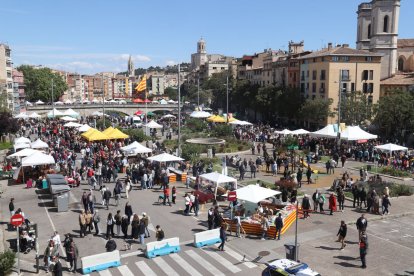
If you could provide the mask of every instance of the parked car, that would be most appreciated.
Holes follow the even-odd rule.
[[[262,272],[262,276],[321,276],[319,273],[313,270],[305,263],[300,263],[292,260],[286,259],[280,259],[267,263],[267,268]]]

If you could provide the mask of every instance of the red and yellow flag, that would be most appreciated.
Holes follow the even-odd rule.
[[[140,81],[136,87],[135,89],[137,92],[141,92],[146,90],[147,86],[146,88],[147,80],[147,76],[144,74]]]

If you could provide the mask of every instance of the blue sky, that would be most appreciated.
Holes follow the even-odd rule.
[[[162,66],[179,62],[189,62],[191,53],[196,52],[196,43],[201,36],[206,40],[207,53],[218,53],[236,57],[262,51],[266,48],[279,49],[287,49],[288,41],[305,41],[306,50],[317,50],[329,42],[338,43],[347,43],[354,47],[356,38],[356,9],[361,0],[210,0],[206,1],[190,0],[152,0],[148,1],[128,0],[87,0],[55,1],[49,0],[23,0],[19,1],[4,1],[0,7],[0,16],[2,24],[0,31],[0,42],[8,43],[12,48],[12,55],[15,66],[22,64],[43,65],[58,69],[87,73],[107,71],[125,71],[128,54],[132,55],[135,62],[135,67]],[[399,27],[400,38],[414,38],[412,15],[414,8],[414,0],[402,0]]]

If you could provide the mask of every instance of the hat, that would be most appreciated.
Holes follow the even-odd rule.
[[[142,216],[146,216],[146,213],[144,212],[142,212]]]

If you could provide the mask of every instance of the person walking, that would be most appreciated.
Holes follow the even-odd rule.
[[[275,220],[275,226],[276,230],[275,231],[274,238],[275,240],[277,236],[279,241],[280,240],[281,232],[284,225],[283,220],[282,216],[281,218],[281,213],[279,213]]]
[[[221,243],[218,248],[219,250],[224,251],[225,251],[224,248],[225,243],[226,239],[226,231],[225,227],[226,228],[225,224],[222,224],[220,228],[220,237]]]
[[[115,216],[114,217],[116,228],[116,232],[118,237],[120,236],[121,228],[121,211],[119,210],[117,210],[117,212]]]
[[[189,215],[189,213],[191,201],[189,196],[188,193],[185,193],[184,197],[185,201],[185,208],[184,213],[185,215]]]
[[[337,234],[338,238],[337,242],[341,242],[341,250],[343,250],[344,249],[346,245],[345,242],[345,238],[347,234],[347,226],[345,222],[345,221],[342,220],[340,226],[340,227]]]
[[[164,188],[163,192],[164,196],[163,201],[163,205],[167,205],[166,204],[167,199],[168,201],[169,206],[172,206],[170,200],[170,189],[168,183]]]
[[[309,197],[307,194],[305,194],[302,200],[303,219],[305,219],[310,216],[309,213],[310,207],[311,209]]]
[[[142,214],[142,218],[140,219],[144,222],[145,228],[145,238],[150,237],[150,232],[149,234],[148,226],[150,222],[150,219],[144,211]]]
[[[11,198],[9,204],[9,208],[10,216],[13,216],[15,212],[14,199],[15,198]]]
[[[125,215],[127,215],[128,219],[129,222],[133,214],[132,207],[129,202],[126,202],[125,208],[124,212],[125,210]]]
[[[107,211],[109,208],[109,203],[111,196],[111,191],[107,188],[106,188],[103,195],[103,200],[104,198],[103,202],[105,203]]]
[[[337,201],[335,196],[333,192],[330,195],[329,199],[329,203],[330,215],[332,215],[334,214],[332,213],[337,211]]]
[[[325,196],[321,193],[319,193],[318,196],[317,201],[318,199],[319,209],[320,213],[324,213],[324,209],[323,206],[326,200]]]
[[[93,222],[95,229],[95,234],[97,237],[100,233],[100,230],[99,223],[101,219],[99,213],[98,209],[97,211],[96,209],[92,219],[93,221]]]
[[[212,206],[208,211],[208,229],[211,230],[213,229],[214,219],[214,210]]]
[[[301,183],[303,175],[303,173],[302,168],[299,167],[297,172],[296,177],[299,189],[300,188],[301,188],[302,183]]]
[[[159,241],[163,240],[165,236],[164,232],[161,228],[160,225],[157,225],[156,228],[156,237],[157,241]]]
[[[87,234],[91,234],[93,229],[93,226],[92,215],[89,210],[86,213],[85,218],[86,224]]]
[[[311,180],[312,171],[309,164],[308,163],[307,172],[306,170],[307,183],[310,184],[311,184],[312,181]]]
[[[313,208],[314,206],[313,211],[316,212],[317,212],[318,204],[318,199],[319,193],[317,189],[313,194],[312,196],[313,204]]]
[[[84,210],[82,210],[80,215],[79,216],[80,233],[80,238],[83,238],[86,234],[86,215]]]
[[[193,204],[195,216],[198,217],[199,207],[199,194],[196,194],[194,200]]]
[[[107,218],[106,225],[107,223],[106,238],[109,239],[109,237],[113,237],[114,235],[114,227],[115,221],[113,217],[112,213],[109,213]]]
[[[389,214],[388,207],[391,206],[391,201],[390,203],[389,197],[388,195],[384,195],[382,201],[382,208],[383,210],[382,215],[386,214],[385,213]]]
[[[69,263],[70,265],[69,271],[71,271],[76,272],[77,268],[77,261],[78,253],[79,255],[78,249],[75,243],[71,237],[70,239],[69,254],[67,255],[69,259]]]
[[[139,218],[137,214],[134,214],[133,217],[131,224],[131,236],[133,240],[137,240],[139,237],[139,222],[140,224]]]
[[[364,215],[365,214],[361,214],[361,217],[358,218],[356,222],[356,226],[359,233],[359,237],[361,237],[363,232],[365,232],[367,228],[368,222]]]
[[[342,188],[342,187],[339,186],[337,194],[337,198],[339,207],[339,209],[342,213],[344,209],[344,205],[345,197],[344,192]]]
[[[146,245],[145,244],[145,229],[146,229],[144,220],[142,219],[141,219],[138,226],[139,241],[142,246]]]
[[[269,227],[269,223],[267,218],[266,215],[264,215],[261,220],[261,225],[262,233],[261,240],[265,240],[265,238],[266,238]]]
[[[56,276],[62,276],[63,274],[62,264],[61,263],[58,256],[54,256],[53,259],[54,264],[53,269],[53,275]]]
[[[174,185],[172,188],[172,203],[175,204],[177,203],[175,202],[176,200],[176,188]]]
[[[359,198],[358,196],[359,202],[359,207],[362,208],[362,203],[364,203],[364,206],[366,209],[367,205],[367,193],[364,187],[363,187],[361,191],[359,191]]]
[[[127,239],[128,235],[128,228],[130,221],[131,220],[129,220],[127,215],[123,215],[121,219],[121,229],[124,236],[124,239]]]
[[[357,184],[353,184],[351,189],[353,197],[353,208],[361,206],[359,204],[360,194],[358,190]]]
[[[366,264],[366,256],[368,252],[368,240],[366,234],[364,233],[360,238],[359,245],[359,249],[361,261],[362,263],[361,268],[365,268],[364,269],[367,267]]]

